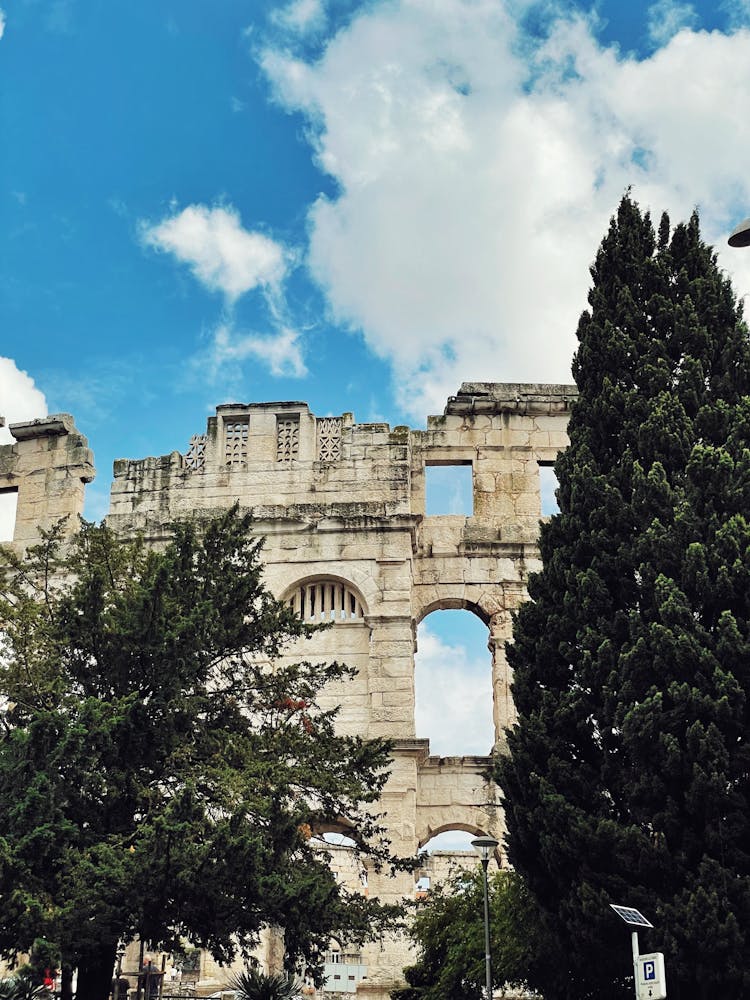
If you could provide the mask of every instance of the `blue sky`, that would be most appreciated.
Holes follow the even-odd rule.
[[[629,184],[642,204],[679,220],[699,206],[705,231],[742,296],[750,289],[750,255],[725,249],[726,234],[750,209],[750,0],[569,3],[509,0],[0,0],[0,412],[10,421],[61,411],[72,412],[95,452],[99,478],[89,489],[88,514],[105,514],[113,459],[183,451],[219,402],[304,398],[318,415],[353,410],[357,419],[423,425],[463,380],[569,381],[576,320],[585,303],[589,264],[618,200]]]

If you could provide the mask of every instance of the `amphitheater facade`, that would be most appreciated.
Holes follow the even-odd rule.
[[[468,609],[485,623],[491,659],[495,743],[500,746],[514,713],[505,650],[514,611],[525,598],[527,576],[539,565],[536,543],[540,515],[540,474],[567,444],[566,425],[576,388],[566,385],[465,383],[423,430],[377,423],[356,423],[353,415],[315,417],[303,401],[219,405],[203,433],[195,433],[185,453],[115,462],[108,523],[119,532],[141,532],[154,543],[164,538],[169,522],[199,512],[216,512],[237,501],[254,512],[257,531],[265,537],[266,582],[276,596],[290,601],[309,620],[334,622],[305,645],[304,657],[341,660],[357,668],[356,678],[325,692],[329,703],[341,704],[341,731],[394,740],[393,768],[381,803],[394,852],[412,856],[437,834],[451,829],[491,835],[502,842],[503,820],[496,789],[484,778],[489,756],[437,757],[415,726],[414,653],[419,622],[436,609]],[[0,491],[16,500],[12,544],[21,549],[37,540],[39,531],[67,514],[72,531],[83,508],[85,484],[95,476],[92,451],[68,414],[10,426],[15,444],[0,447]],[[394,941],[367,948],[350,963],[341,947],[338,990],[377,1000],[385,1000],[409,956],[404,942]],[[474,510],[469,515],[426,515],[425,482],[431,466],[470,466]],[[385,899],[413,898],[427,879],[441,877],[450,859],[437,853],[414,874],[392,877],[366,872],[366,891]],[[202,973],[207,980],[222,978],[207,957]],[[332,849],[333,861],[347,877],[347,857]]]

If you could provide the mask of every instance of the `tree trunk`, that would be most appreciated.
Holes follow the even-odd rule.
[[[112,987],[117,943],[103,944],[97,953],[80,962],[78,968],[78,978],[76,1000],[107,1000]]]

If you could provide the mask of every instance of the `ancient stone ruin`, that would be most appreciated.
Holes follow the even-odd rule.
[[[495,740],[499,744],[514,714],[504,644],[510,638],[512,613],[524,599],[527,575],[539,565],[536,543],[540,513],[540,468],[551,465],[567,443],[566,424],[576,388],[566,385],[464,383],[440,416],[428,418],[426,431],[375,423],[356,424],[351,413],[316,418],[302,401],[220,405],[205,432],[192,437],[187,453],[115,462],[108,523],[119,532],[139,531],[152,541],[163,539],[168,522],[200,511],[215,512],[237,501],[254,511],[258,532],[265,536],[266,582],[277,597],[289,600],[305,619],[335,623],[305,646],[305,658],[337,658],[357,668],[357,677],[326,694],[341,705],[340,726],[346,732],[395,740],[394,765],[382,802],[394,851],[410,856],[442,830],[460,830],[502,838],[503,821],[495,789],[482,778],[488,757],[436,757],[415,727],[414,656],[418,623],[435,609],[468,609],[486,623],[491,654]],[[13,494],[16,504],[12,543],[20,548],[37,540],[39,529],[83,510],[84,486],[94,475],[92,455],[69,415],[9,426],[16,444],[0,447],[0,496]],[[391,942],[345,960],[345,942],[333,960],[346,973],[335,989],[384,1000],[408,956],[404,943]],[[469,515],[425,515],[425,476],[430,466],[470,466],[474,511]],[[418,873],[393,877],[367,872],[366,892],[390,899],[414,896],[420,879],[439,876],[447,861],[434,855]],[[346,858],[333,859],[345,871]]]

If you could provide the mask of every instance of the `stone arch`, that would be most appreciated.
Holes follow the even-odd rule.
[[[430,614],[438,610],[465,609],[477,616],[488,628],[488,646],[492,659],[493,711],[496,745],[504,744],[506,727],[511,726],[515,720],[515,708],[511,694],[512,678],[505,651],[505,644],[512,638],[512,616],[526,595],[525,587],[521,584],[504,585],[449,583],[439,584],[416,584],[413,589],[413,609],[415,626]]]
[[[476,871],[480,863],[480,858],[468,839],[487,835],[487,824],[482,822],[463,822],[457,821],[446,824],[432,832],[426,841],[420,842],[418,853],[419,865],[415,870],[416,880],[415,898],[427,898],[432,888],[441,884],[450,883],[459,871],[468,873]],[[446,833],[452,834],[462,832],[468,835],[466,843],[461,843],[452,838],[453,843],[436,844],[428,851],[424,850],[425,846],[439,836]],[[504,860],[500,837],[495,833],[499,843],[492,853],[493,867],[503,868]]]
[[[432,806],[422,803],[417,809],[416,841],[419,849],[441,833],[456,831],[466,832],[475,836],[492,835],[500,839],[498,833],[503,833],[497,808],[465,801],[454,801],[448,807],[440,806]],[[477,785],[481,779],[478,774],[475,778]]]
[[[415,617],[415,624],[419,624],[427,617],[436,611],[445,610],[468,610],[479,618],[485,625],[489,626],[491,615],[477,603],[464,597],[446,595],[432,600],[420,608]]]
[[[339,834],[357,843],[363,842],[362,837],[357,827],[348,821],[342,820],[339,821],[319,822],[315,824],[312,830],[313,837],[322,837],[326,834],[331,833]]]
[[[476,836],[485,836],[487,831],[477,824],[476,817],[471,817],[467,816],[462,820],[444,823],[433,829],[428,827],[426,832],[424,832],[418,841],[418,849],[422,850],[425,845],[431,840],[443,833],[450,832],[464,832]]]

